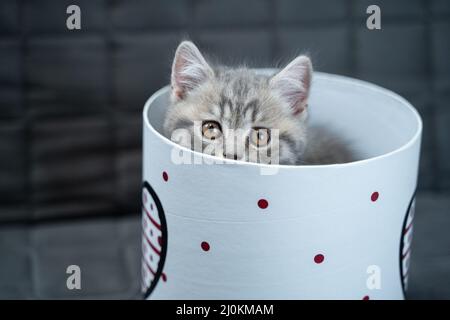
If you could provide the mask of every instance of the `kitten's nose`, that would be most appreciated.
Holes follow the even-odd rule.
[[[238,155],[236,154],[228,154],[224,152],[223,155],[225,158],[230,159],[238,160]]]

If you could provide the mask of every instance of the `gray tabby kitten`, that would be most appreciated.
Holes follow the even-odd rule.
[[[176,142],[192,150],[194,144],[201,146],[201,152],[231,159],[264,163],[274,163],[271,159],[278,159],[280,164],[326,164],[352,162],[352,155],[344,143],[335,135],[322,128],[308,128],[307,121],[308,98],[313,74],[311,62],[307,56],[298,56],[283,69],[273,76],[261,75],[245,67],[238,68],[218,67],[212,68],[206,61],[198,49],[192,42],[184,41],[177,48],[172,68],[171,83],[172,88],[171,101],[164,124],[165,135],[170,138],[176,129],[185,129],[189,134],[190,139],[181,139]]]

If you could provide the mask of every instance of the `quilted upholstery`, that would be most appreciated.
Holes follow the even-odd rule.
[[[62,219],[81,218],[116,217],[119,227],[108,227],[98,243],[115,238],[127,216],[138,213],[141,166],[141,111],[146,98],[160,87],[168,83],[171,60],[177,43],[186,36],[193,40],[206,52],[226,63],[242,63],[256,67],[280,65],[301,52],[309,52],[317,70],[346,75],[374,82],[402,94],[416,106],[424,120],[424,130],[419,189],[430,194],[438,193],[446,207],[450,186],[450,41],[450,0],[375,0],[382,10],[382,31],[370,31],[365,27],[366,9],[374,0],[176,0],[166,1],[130,0],[20,0],[0,0],[0,248],[8,248],[15,260],[8,262],[11,270],[29,275],[40,274],[39,281],[8,283],[9,277],[0,272],[0,293],[5,296],[25,296],[31,282],[43,290],[31,295],[40,297],[59,296],[52,277],[44,272],[59,251],[39,251],[37,262],[20,250],[22,241],[33,247],[42,242],[58,242],[56,235],[54,239],[33,236],[49,222]],[[80,5],[82,17],[82,30],[69,31],[66,27],[66,7],[71,4]],[[132,251],[119,251],[124,255],[139,255]],[[117,283],[112,291],[123,292],[118,289],[123,283]],[[102,287],[101,292],[108,296],[108,287]],[[19,246],[16,252],[10,248],[11,243]],[[96,256],[93,248],[85,257]],[[112,248],[121,248],[116,242],[111,242]]]
[[[450,45],[448,41],[450,6],[449,1],[379,1],[382,11],[382,31],[370,31],[365,27],[366,9],[371,1],[250,0],[210,1],[201,0],[151,1],[53,1],[49,0],[31,1],[2,0],[0,6],[0,177],[0,220],[29,220],[49,217],[108,214],[137,211],[141,165],[141,110],[144,102],[151,93],[168,82],[169,66],[177,41],[188,36],[207,52],[225,62],[238,63],[245,61],[252,66],[272,66],[288,60],[296,54],[305,51],[310,53],[318,70],[348,75],[378,83],[404,95],[420,110],[425,122],[420,188],[436,191],[450,190],[450,145],[447,140],[450,135],[450,107]],[[82,30],[68,31],[65,23],[67,6],[72,3],[80,5],[82,16]]]

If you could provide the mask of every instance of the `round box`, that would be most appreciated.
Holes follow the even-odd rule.
[[[311,123],[330,123],[365,159],[345,164],[310,166],[267,165],[227,160],[216,163],[217,158],[189,150],[174,143],[162,135],[162,126],[169,99],[169,87],[159,90],[147,101],[143,114],[143,200],[142,287],[145,298],[158,299],[403,299],[407,283],[414,204],[422,127],[420,116],[408,102],[394,93],[366,82],[316,72],[309,103]]]

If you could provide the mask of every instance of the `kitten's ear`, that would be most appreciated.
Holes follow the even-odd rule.
[[[283,69],[270,79],[270,87],[278,93],[288,104],[293,115],[298,115],[303,113],[307,106],[307,101],[309,94],[312,78],[313,69],[310,59],[306,56],[298,56]]]
[[[191,41],[183,41],[178,47],[176,51],[172,67],[171,81],[173,97],[178,100],[183,99],[189,91],[195,88],[209,78],[213,76],[213,71],[204,58],[197,47]]]

